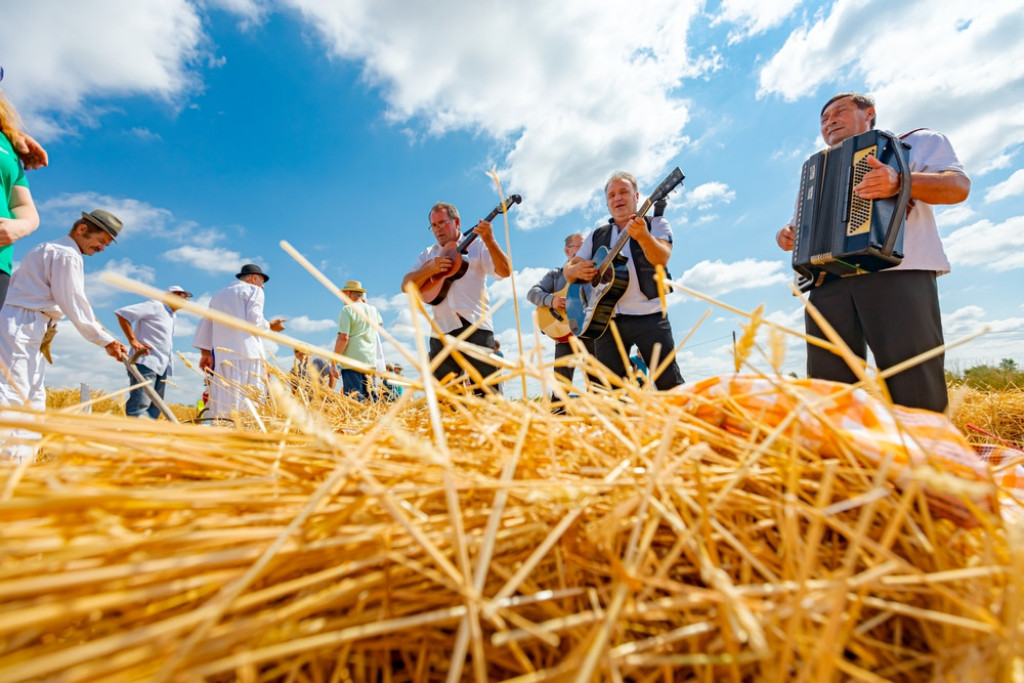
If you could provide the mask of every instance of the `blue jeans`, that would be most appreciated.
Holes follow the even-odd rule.
[[[343,392],[347,395],[356,394],[355,399],[362,401],[366,401],[371,400],[370,386],[371,380],[369,375],[349,369],[342,368],[341,372],[341,376],[343,387]]]
[[[152,401],[150,397],[142,387],[137,387],[130,392],[126,405],[126,415],[134,417],[142,417],[147,416],[153,419],[158,419],[162,412]],[[155,371],[142,364],[137,364],[137,368],[143,379],[154,380],[153,385],[158,395],[164,398],[166,374],[158,376]],[[128,375],[131,386],[138,383],[136,379],[129,371]]]

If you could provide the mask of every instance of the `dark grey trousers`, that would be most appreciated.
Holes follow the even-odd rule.
[[[834,279],[811,291],[809,300],[824,316],[854,353],[863,359],[870,347],[878,368],[885,369],[943,344],[943,338],[935,272],[928,271],[894,271],[888,270],[861,276]],[[886,383],[892,398],[896,404],[941,412],[946,408],[948,401],[944,372],[944,356],[940,355],[889,378]],[[849,383],[857,382],[856,377],[841,357],[812,345],[807,344],[807,372],[810,377]],[[805,312],[806,331],[809,335],[826,338],[809,314]]]
[[[675,347],[671,326],[668,318],[662,318],[661,313],[655,313],[648,315],[615,315],[610,323],[616,325],[627,353],[634,344],[653,373],[655,369],[653,365],[654,347],[660,344],[658,364],[670,353],[674,353]],[[620,377],[627,376],[623,359],[617,347],[613,333],[610,329],[595,341],[595,355],[599,361]],[[675,358],[654,382],[659,390],[670,389],[683,383],[683,378]]]

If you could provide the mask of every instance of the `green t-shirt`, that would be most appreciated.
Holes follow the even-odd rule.
[[[6,136],[0,133],[0,187],[3,193],[3,200],[0,204],[0,218],[13,218],[9,207],[14,186],[29,186],[20,162],[10,142]],[[11,274],[12,268],[13,246],[8,245],[0,248],[0,270]]]
[[[362,316],[356,313],[353,309],[358,308],[364,313],[365,317],[375,321],[379,326],[382,322],[382,318],[376,308],[364,301],[359,301],[343,308],[339,316],[338,333],[349,335],[348,343],[342,355],[370,366],[374,367],[376,363],[376,353],[377,337],[376,328],[367,323]]]

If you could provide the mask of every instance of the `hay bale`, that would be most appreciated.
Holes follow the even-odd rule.
[[[963,680],[999,680],[1022,666],[1021,618],[1024,613],[1024,531],[988,513],[971,529],[934,516],[913,476],[897,488],[887,474],[853,454],[824,456],[802,444],[796,431],[773,430],[732,396],[698,399],[717,419],[677,396],[627,389],[614,394],[586,395],[569,405],[570,416],[553,417],[542,403],[446,396],[442,405],[407,396],[391,407],[322,400],[313,410],[278,391],[273,412],[260,417],[266,431],[149,423],[111,416],[48,414],[42,426],[49,463],[0,469],[0,680],[354,680],[358,681],[513,680],[922,680],[942,675]]]

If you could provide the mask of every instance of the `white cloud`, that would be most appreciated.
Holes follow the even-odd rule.
[[[95,125],[95,118],[102,113],[102,98],[138,94],[154,97],[174,103],[198,87],[188,68],[202,58],[206,40],[195,5],[187,0],[154,0],[142,3],[131,0],[95,0],[84,4],[59,0],[35,0],[30,3],[14,3],[4,7],[4,20],[0,25],[0,44],[4,45],[5,86],[33,134],[45,140],[83,125]],[[42,16],[59,16],[61,21],[39,21]]]
[[[125,226],[118,238],[118,243],[153,237],[170,240],[186,241],[199,246],[211,246],[223,238],[223,234],[214,229],[198,227],[194,222],[177,219],[169,210],[157,207],[136,199],[110,196],[94,192],[62,193],[36,205],[45,224],[67,226],[67,231],[80,216],[82,212],[100,208],[110,211],[120,219]]]
[[[597,195],[610,172],[622,167],[633,171],[644,185],[660,177],[687,141],[682,131],[689,118],[687,102],[674,93],[683,79],[716,70],[720,64],[716,54],[692,56],[686,32],[702,4],[694,0],[639,0],[627,11],[595,11],[594,4],[581,0],[554,3],[532,0],[507,5],[467,3],[451,0],[417,4],[388,0],[356,6],[327,0],[286,0],[317,30],[335,57],[363,61],[363,78],[382,91],[391,121],[438,135],[455,130],[474,131],[505,143],[504,157],[497,161],[506,190],[531,198],[521,209],[519,225],[535,226],[586,204]],[[635,21],[644,16],[660,18],[657,22]]]
[[[155,280],[155,271],[151,266],[134,264],[130,259],[115,259],[106,263],[100,271],[89,271],[90,262],[95,262],[96,256],[85,257],[85,287],[88,299],[94,308],[109,305],[115,297],[123,293],[121,289],[103,281],[102,277],[107,273],[111,273],[147,284],[153,284]]]
[[[528,267],[515,272],[515,281],[516,293],[521,303],[526,301],[526,296],[529,290],[543,278],[550,268],[535,267]],[[500,301],[512,299],[512,278],[508,277],[501,280],[490,280],[487,289],[489,298],[493,304]],[[532,310],[524,310],[524,315],[532,315]]]
[[[162,137],[158,134],[145,127],[133,127],[127,132],[132,136],[144,142],[158,142],[162,141]]]
[[[995,364],[1004,358],[1014,358],[1024,362],[1021,352],[1021,344],[1024,339],[1024,317],[989,318],[989,312],[977,305],[968,305],[942,316],[944,337],[947,343],[952,343],[966,336],[978,333],[987,328],[987,332],[969,342],[947,352],[946,361],[947,368],[958,370],[981,364]]]
[[[243,260],[239,252],[218,247],[208,248],[190,245],[184,245],[169,251],[164,255],[167,260],[174,262],[187,264],[212,274],[225,273],[236,274]]]
[[[1018,169],[1006,180],[989,188],[985,195],[985,202],[991,202],[1019,195],[1024,195],[1024,169]]]
[[[1024,267],[1024,216],[1015,216],[995,225],[986,219],[956,230],[943,240],[947,254],[953,265],[965,265],[984,266],[995,271],[1005,271]]]
[[[685,193],[683,205],[703,211],[718,203],[730,203],[735,197],[735,193],[727,184],[720,182],[709,182],[697,186]]]
[[[808,26],[794,31],[780,50],[768,59],[760,74],[760,96],[779,95],[790,101],[814,95],[824,100],[835,91],[848,90],[850,80],[863,81],[878,103],[879,127],[902,131],[925,126],[948,134],[966,168],[975,175],[1010,164],[1011,151],[1024,140],[1024,117],[1020,105],[1020,92],[1024,71],[1024,17],[1019,2],[997,3],[965,3],[958,0],[913,0],[897,3],[880,0],[840,0]],[[815,119],[804,125],[816,126]]]
[[[790,281],[793,275],[784,270],[781,261],[762,261],[755,259],[744,259],[733,263],[725,263],[719,260],[712,261],[702,260],[686,271],[679,280],[683,285],[712,297],[717,297],[736,290],[758,288]]]
[[[943,207],[935,207],[935,216],[937,227],[944,228],[960,225],[974,218],[978,214],[968,203]]]
[[[179,315],[175,317],[174,337],[179,337],[191,339],[194,335],[197,328],[197,322],[195,318],[188,317]]]
[[[287,319],[287,326],[289,331],[297,333],[319,332],[334,329],[338,326],[336,320],[326,319],[312,319],[303,315]]]
[[[723,0],[720,6],[720,12],[711,23],[712,27],[721,23],[731,23],[739,26],[729,33],[729,44],[735,43],[743,39],[757,35],[777,26],[803,2],[803,0]]]

